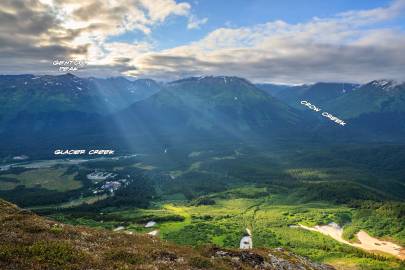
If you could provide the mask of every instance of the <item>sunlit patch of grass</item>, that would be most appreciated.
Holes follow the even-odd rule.
[[[148,171],[156,169],[156,167],[151,165],[145,164],[141,162],[137,162],[139,163],[135,163],[133,166],[137,168],[143,169],[144,170],[148,170]]]
[[[62,192],[77,189],[82,187],[82,183],[74,178],[76,174],[65,174],[67,168],[42,168],[26,171],[16,175],[10,174],[3,175],[3,177],[11,178],[17,180],[14,187],[18,185],[24,185],[28,188],[37,187],[41,187],[46,189],[60,191]]]

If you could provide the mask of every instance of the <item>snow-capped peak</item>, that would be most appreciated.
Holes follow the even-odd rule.
[[[393,80],[382,79],[380,80],[375,80],[369,83],[373,86],[376,87],[381,88],[386,91],[387,91],[391,90],[401,84],[397,81]]]

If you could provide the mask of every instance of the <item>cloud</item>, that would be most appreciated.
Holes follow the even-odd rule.
[[[164,21],[171,15],[178,16],[188,16],[191,6],[187,3],[178,3],[174,0],[156,0],[152,1],[144,0],[116,0],[106,1],[90,0],[84,2],[80,0],[54,0],[51,5],[59,17],[63,18],[63,25],[70,28],[81,28],[89,30],[94,35],[108,36],[117,34],[136,29],[146,33],[150,33],[152,27]]]
[[[364,82],[378,78],[386,77],[405,80],[403,69],[405,65],[405,34],[402,30],[379,27],[374,25],[401,16],[405,6],[405,1],[396,1],[387,7],[368,10],[354,11],[338,14],[330,18],[316,18],[304,23],[292,24],[282,21],[274,21],[249,27],[231,28],[220,28],[213,31],[200,40],[190,44],[162,51],[148,53],[138,59],[136,65],[137,69],[126,73],[132,75],[171,79],[187,76],[194,76],[211,74],[218,75],[237,75],[256,81],[272,81],[288,83],[305,83],[319,81],[343,81]]]
[[[163,22],[167,17],[171,15],[186,16],[188,15],[191,7],[191,5],[185,2],[181,3],[177,3],[173,0],[165,0],[155,1],[145,0],[141,0],[142,5],[148,10],[149,17],[153,21],[158,21]]]
[[[195,29],[207,22],[207,18],[200,19],[192,14],[190,4],[171,0],[112,0],[108,1],[56,0],[2,0],[0,4],[0,70],[8,72],[51,72],[50,63],[54,58],[71,57],[87,59],[89,64],[82,74],[91,75],[127,75],[170,80],[187,76],[204,75],[237,75],[255,81],[271,81],[287,83],[305,83],[319,81],[344,81],[363,82],[384,77],[405,80],[405,32],[399,28],[387,27],[385,22],[404,15],[405,0],[395,0],[389,6],[366,10],[347,11],[327,18],[314,18],[308,21],[294,24],[278,20],[246,27],[223,27],[208,33],[199,40],[165,50],[156,50],[157,46],[148,37],[155,27],[163,23],[171,16],[182,16],[187,18],[187,29]],[[130,43],[109,41],[109,37],[119,35],[130,31],[139,31],[145,34],[146,38]]]
[[[77,58],[89,60],[91,64],[103,66],[107,64],[113,68],[117,54],[123,53],[123,46],[107,42],[107,38],[131,31],[140,31],[147,35],[157,26],[171,16],[182,16],[189,17],[191,5],[185,2],[179,4],[174,0],[113,0],[107,1],[89,0],[85,1],[79,0],[2,0],[0,4],[0,54],[1,70],[7,72],[18,70],[25,72],[39,71],[48,72],[54,58]],[[135,44],[128,44],[124,49],[139,52],[139,44],[145,42],[139,42]]]
[[[200,27],[208,22],[208,18],[204,18],[200,19],[193,15],[192,15],[190,16],[189,17],[187,27],[189,29],[199,29]]]
[[[338,14],[338,17],[345,20],[347,23],[359,25],[374,23],[385,21],[397,16],[401,15],[405,9],[405,1],[401,0],[394,0],[390,6],[386,7],[382,7],[368,10],[356,11],[351,11],[345,12]]]

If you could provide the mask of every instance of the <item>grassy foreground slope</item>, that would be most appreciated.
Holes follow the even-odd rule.
[[[73,209],[68,209],[51,215],[52,219],[56,219],[66,223],[83,225],[108,229],[112,230],[122,226],[128,231],[146,233],[158,230],[160,238],[179,245],[199,247],[208,244],[227,249],[234,249],[239,247],[240,238],[245,234],[245,228],[249,228],[253,236],[253,247],[261,249],[277,248],[282,247],[302,256],[318,262],[330,264],[341,270],[395,270],[404,269],[405,261],[401,261],[388,254],[369,252],[341,243],[323,234],[302,229],[297,224],[312,226],[334,222],[341,225],[349,233],[353,233],[353,225],[359,226],[363,230],[362,221],[358,219],[358,214],[368,219],[363,215],[363,211],[343,205],[339,205],[323,202],[293,203],[290,199],[280,194],[270,194],[266,188],[251,187],[240,187],[198,198],[190,202],[178,200],[155,202],[147,209],[142,209],[131,207],[112,207],[87,213],[77,212]],[[400,222],[401,218],[387,217],[378,212],[379,224],[393,223],[392,228],[401,229],[401,225],[394,222]],[[157,225],[152,228],[145,228],[144,225],[151,220],[157,221]],[[372,228],[363,228],[372,235],[377,236]],[[390,241],[399,241],[400,239],[391,238]]]
[[[20,209],[10,203],[0,200],[0,269],[293,269],[330,270],[334,267],[314,263],[281,249],[270,250],[266,249],[247,251],[226,250],[208,246],[196,250],[186,247],[180,247],[146,236],[138,234],[114,233],[106,230],[66,225],[42,218],[28,211]]]

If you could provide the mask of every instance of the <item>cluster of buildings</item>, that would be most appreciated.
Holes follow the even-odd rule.
[[[118,175],[110,172],[98,171],[97,169],[96,171],[89,174],[87,174],[87,179],[98,182],[99,181],[103,181],[109,179],[114,178]]]
[[[104,181],[105,181],[102,185],[94,189],[93,190],[93,194],[108,193],[112,194],[117,190],[128,185],[130,181],[129,177],[131,176],[127,175],[126,178],[116,179],[118,176],[118,174],[110,172],[96,170],[96,171],[89,174],[87,174],[87,179],[91,180],[97,183]]]
[[[13,166],[9,165],[3,165],[5,166],[0,166],[0,171],[6,171],[8,170]]]
[[[18,161],[27,160],[29,157],[26,155],[18,155],[20,156],[15,156],[11,159]]]
[[[106,181],[102,186],[98,188],[93,190],[93,194],[105,193],[106,192],[113,194],[115,191],[122,187],[124,187],[128,185],[130,180],[125,178],[121,179],[112,181]]]

